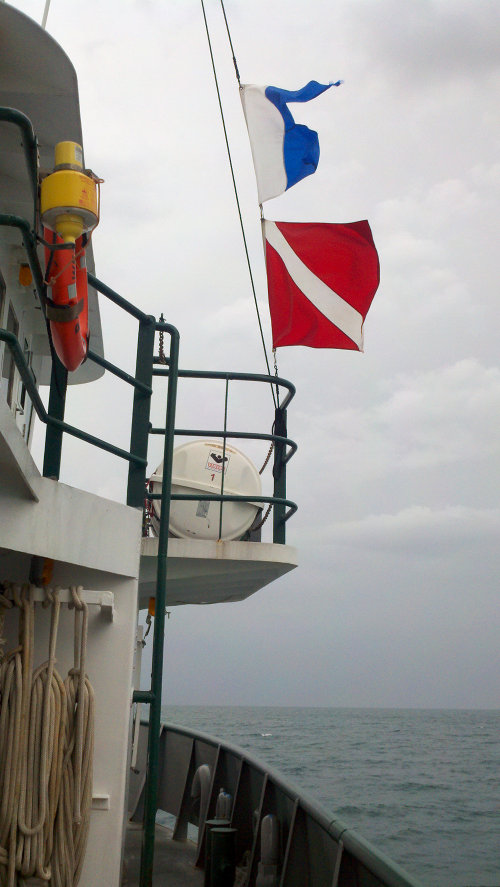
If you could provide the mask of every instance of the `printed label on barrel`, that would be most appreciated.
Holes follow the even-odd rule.
[[[230,457],[227,455],[224,456],[212,450],[210,450],[205,469],[212,473],[222,473],[223,467],[226,474]]]

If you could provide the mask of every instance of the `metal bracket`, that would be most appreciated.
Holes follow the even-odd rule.
[[[96,590],[83,589],[80,594],[84,602],[89,606],[96,606],[100,607],[102,615],[109,621],[113,621],[114,617],[114,593],[110,591],[104,590],[94,591]],[[70,588],[59,588],[59,602],[66,604],[73,604],[73,600]],[[33,597],[36,602],[42,602],[46,600],[46,594],[44,588],[35,588],[33,592]]]
[[[106,811],[110,809],[110,795],[106,793],[94,793],[92,797],[91,809],[96,810]]]

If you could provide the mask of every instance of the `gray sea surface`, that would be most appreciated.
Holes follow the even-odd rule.
[[[248,750],[319,801],[325,807],[429,887],[500,887],[500,710],[437,710],[164,706],[163,720],[200,730]]]

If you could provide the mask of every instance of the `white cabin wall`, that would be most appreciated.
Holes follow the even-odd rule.
[[[84,589],[113,592],[115,613],[112,622],[95,604],[89,608],[89,633],[86,671],[95,690],[96,706],[93,804],[88,847],[80,883],[81,887],[117,887],[120,883],[122,837],[124,832],[125,802],[128,779],[131,708],[136,642],[138,583],[142,521],[142,512],[40,476],[5,404],[0,416],[0,581],[28,582],[33,556],[55,560],[51,586],[82,585]],[[62,605],[57,650],[57,668],[63,679],[73,664],[74,632],[74,611]],[[37,602],[35,632],[35,665],[47,659],[50,611]],[[17,644],[18,614],[9,609],[5,614],[5,634],[10,650]]]

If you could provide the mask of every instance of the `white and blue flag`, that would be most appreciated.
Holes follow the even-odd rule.
[[[304,88],[294,91],[286,90],[271,86],[241,85],[240,92],[249,135],[257,182],[259,203],[278,196],[302,179],[315,172],[319,159],[319,148],[318,133],[301,124],[296,124],[287,103],[311,101],[332,86],[338,86],[342,81],[325,85],[311,80]]]

